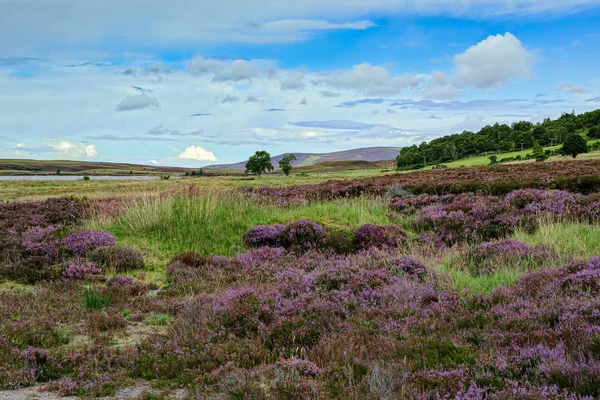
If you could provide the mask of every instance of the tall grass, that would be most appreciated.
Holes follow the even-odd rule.
[[[530,234],[523,232],[518,232],[513,236],[519,240],[532,245],[545,245],[555,249],[560,256],[568,258],[569,256],[586,258],[600,255],[600,226],[583,223],[563,221],[565,222],[555,222],[548,220],[542,220],[536,233]]]
[[[379,199],[366,197],[355,199],[343,199],[330,202],[323,202],[300,206],[287,207],[261,204],[234,193],[214,193],[191,197],[177,197],[165,198],[147,197],[138,199],[111,228],[121,242],[133,244],[139,247],[154,247],[158,252],[157,257],[165,259],[181,252],[195,251],[203,255],[232,255],[242,249],[242,234],[251,227],[264,224],[288,223],[304,217],[331,227],[355,227],[368,223],[380,225],[389,224],[388,209]]]

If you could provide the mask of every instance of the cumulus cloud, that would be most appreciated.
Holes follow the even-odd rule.
[[[268,67],[264,68],[258,65],[253,64],[245,60],[235,60],[223,68],[218,70],[213,77],[213,82],[225,82],[230,81],[234,82],[243,80],[247,80],[263,76],[275,76],[275,69],[272,67]]]
[[[462,96],[462,91],[453,85],[449,76],[444,71],[433,71],[429,82],[423,93],[424,98],[439,100],[453,100]]]
[[[282,80],[280,82],[280,88],[283,90],[296,90],[300,91],[305,89],[304,75],[297,73],[292,73]]]
[[[479,131],[482,127],[486,125],[484,121],[485,120],[483,116],[475,114],[476,115],[470,115],[466,116],[464,120],[458,124],[452,126],[452,130],[457,132],[462,131],[470,131],[475,132]]]
[[[211,58],[206,58],[199,54],[189,62],[187,68],[188,72],[193,75],[198,75],[213,74],[212,82],[235,82],[267,76],[272,78],[276,73],[275,67],[269,65],[262,65],[257,62],[249,61],[242,59],[235,59],[230,62],[226,62]]]
[[[218,161],[214,154],[212,152],[205,149],[199,146],[192,145],[188,147],[180,154],[179,154],[178,158],[183,159],[189,159],[193,160],[214,162]]]
[[[160,106],[157,100],[144,94],[140,95],[136,95],[128,96],[121,100],[116,107],[116,111],[128,111],[149,108],[156,108]]]
[[[527,50],[515,36],[508,32],[503,35],[491,36],[468,49],[463,53],[456,55],[453,60],[455,65],[453,73],[454,83],[459,86],[469,86],[481,89],[488,89],[505,83],[514,78],[522,78],[531,75],[534,58],[533,53]]]
[[[54,149],[57,155],[62,158],[71,157],[75,158],[86,157],[94,157],[99,153],[94,145],[90,145],[80,142],[71,142],[64,140],[60,140],[62,141],[48,143],[48,146]]]
[[[406,74],[394,76],[382,66],[375,66],[369,63],[363,63],[355,66],[350,70],[336,71],[327,75],[317,82],[338,89],[346,89],[369,94],[396,94],[407,88],[416,86],[422,81],[421,77],[415,74]]]

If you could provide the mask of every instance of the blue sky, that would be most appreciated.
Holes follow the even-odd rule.
[[[465,0],[460,2],[441,0],[254,1],[226,0],[215,2],[181,0],[132,2],[112,0],[0,0],[0,158],[77,159],[194,166],[240,161],[261,148],[276,154],[287,152],[324,152],[371,146],[403,146],[464,130],[477,130],[487,124],[528,120],[535,122],[573,110],[581,112],[600,108],[600,0]]]

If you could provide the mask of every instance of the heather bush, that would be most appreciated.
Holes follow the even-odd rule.
[[[209,257],[205,257],[193,252],[188,252],[175,256],[167,265],[166,274],[169,279],[169,281],[174,283],[197,280],[207,276],[212,272],[212,261]]]
[[[64,266],[57,264],[49,264],[48,259],[43,256],[32,256],[15,263],[8,263],[0,265],[0,275],[12,280],[28,284],[33,284],[42,281],[52,281],[60,279],[63,276]]]
[[[144,268],[144,260],[142,255],[138,250],[123,246],[105,246],[94,249],[90,258],[99,267],[104,270],[108,270],[116,272],[124,272],[142,269]]]
[[[504,239],[499,241],[487,242],[469,248],[464,257],[467,270],[474,276],[489,275],[501,269],[507,269],[517,270],[523,272],[544,267],[550,267],[557,258],[555,252],[543,246],[538,247],[534,247],[514,239]]]
[[[370,249],[368,248],[389,249],[396,248],[401,244],[407,240],[407,238],[403,231],[395,225],[383,226],[377,226],[368,224],[357,228],[354,232],[354,242],[356,249],[361,250]]]
[[[297,221],[289,224],[285,228],[282,234],[282,241],[285,247],[297,251],[307,251],[321,248],[325,245],[327,238],[327,234],[325,228],[319,224],[305,219],[301,219]]]
[[[95,263],[86,261],[82,259],[75,259],[71,261],[63,272],[62,276],[63,280],[69,281],[70,280],[104,280],[105,277],[101,269],[97,267]]]
[[[389,262],[393,272],[397,273],[401,273],[405,274],[409,278],[418,280],[424,282],[433,279],[434,275],[430,271],[421,261],[409,256],[402,256],[400,257],[392,258]]]
[[[116,244],[116,240],[113,234],[104,231],[83,230],[74,233],[66,237],[63,241],[64,246],[75,255],[84,257],[88,255],[89,252],[100,247],[113,246]]]
[[[260,225],[249,229],[243,236],[244,245],[249,248],[255,248],[267,246],[276,247],[280,246],[282,243],[283,235],[286,228],[284,224],[279,224],[275,225]]]
[[[512,215],[508,212],[506,205],[499,198],[478,198],[470,196],[458,196],[450,204],[430,205],[421,209],[416,220],[417,227],[422,230],[433,230],[440,240],[449,245],[464,242],[473,242],[489,240],[504,237],[514,231],[521,221],[520,217]]]
[[[106,281],[106,286],[118,292],[123,292],[127,293],[131,295],[137,295],[144,292],[148,289],[148,285],[140,281],[134,280],[133,278],[126,276],[118,276],[111,278]]]

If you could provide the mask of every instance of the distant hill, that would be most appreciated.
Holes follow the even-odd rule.
[[[41,160],[19,159],[0,159],[0,173],[5,174],[55,174],[58,168],[62,174],[73,174],[77,175],[88,174],[88,175],[97,174],[117,175],[130,173],[137,174],[183,173],[192,169],[187,168],[121,163],[99,162],[74,161],[66,160]]]
[[[369,148],[363,148],[327,153],[301,153],[293,152],[297,159],[293,164],[296,167],[306,167],[321,163],[341,161],[358,161],[373,162],[393,160],[399,155],[400,147],[371,147]],[[245,170],[246,160],[241,162],[230,164],[213,165],[205,167],[207,169],[212,169]],[[272,163],[278,169],[278,163],[286,153],[272,157]]]

